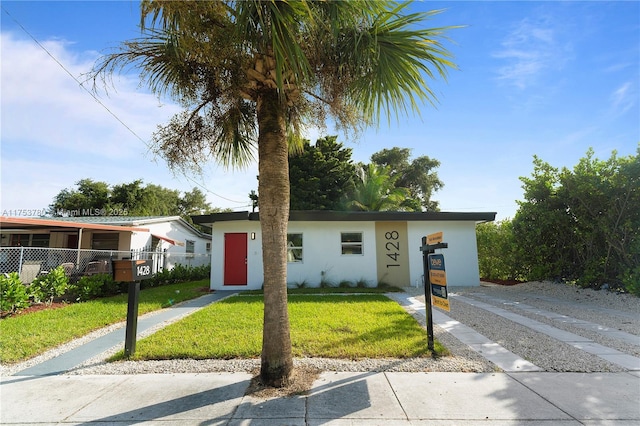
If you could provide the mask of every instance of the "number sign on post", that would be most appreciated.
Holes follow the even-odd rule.
[[[152,272],[153,260],[113,260],[113,275],[114,281],[123,282],[128,282],[128,296],[127,315],[125,335],[125,346],[124,350],[126,358],[134,354],[136,345],[137,325],[140,285],[140,280],[153,278]]]

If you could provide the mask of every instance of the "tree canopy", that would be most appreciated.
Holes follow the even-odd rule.
[[[597,288],[605,285],[610,288],[622,288],[640,295],[640,146],[635,156],[619,157],[615,151],[607,160],[597,159],[591,148],[573,169],[566,168],[558,169],[534,155],[534,169],[531,177],[521,177],[524,191],[524,200],[519,202],[519,208],[512,222],[503,222],[495,232],[483,224],[478,245],[492,245],[491,251],[502,250],[501,255],[511,260],[515,265],[502,265],[501,269],[519,278],[531,280],[548,279],[563,280]],[[484,248],[479,247],[479,253],[485,252]]]
[[[351,159],[352,150],[337,142],[337,136],[327,136],[316,141],[315,145],[311,145],[308,139],[304,141],[302,153],[289,157],[289,176],[291,184],[291,210],[338,210],[345,194],[353,190],[356,176],[356,166]]]
[[[195,188],[182,194],[177,190],[173,190],[154,184],[146,184],[141,180],[111,186],[105,182],[97,181],[88,178],[76,181],[76,188],[66,188],[62,190],[54,197],[53,202],[49,207],[50,214],[55,217],[65,216],[71,213],[79,215],[86,211],[91,214],[102,211],[106,215],[149,216],[181,216],[191,224],[191,215],[205,214],[217,211],[206,200],[204,193],[200,189]]]
[[[440,166],[440,162],[427,156],[420,156],[410,161],[411,149],[395,147],[390,149],[384,149],[372,155],[371,161],[375,164],[389,168],[389,175],[394,180],[396,188],[404,188],[408,189],[408,195],[400,207],[406,210],[417,211],[439,211],[439,202],[432,199],[433,194],[445,185],[439,178],[435,169]]]
[[[352,193],[348,194],[344,202],[345,206],[347,210],[361,211],[399,211],[403,210],[403,204],[409,196],[409,191],[405,188],[400,188],[395,186],[395,178],[390,175],[390,167],[383,167],[372,163],[368,165],[360,165],[358,173],[359,178],[355,188]]]

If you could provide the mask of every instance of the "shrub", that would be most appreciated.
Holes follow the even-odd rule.
[[[50,304],[55,297],[59,297],[65,294],[69,285],[69,281],[64,269],[62,266],[58,266],[45,275],[37,277],[31,284],[29,287],[30,294],[36,304],[45,301]]]
[[[343,280],[339,282],[338,287],[343,288],[350,288],[354,286],[353,283],[347,280]]]
[[[321,287],[319,288],[331,288],[335,287],[334,283],[329,280],[328,280],[325,278],[323,278],[320,282],[319,286]]]
[[[637,296],[640,296],[640,265],[634,269],[629,269],[622,277],[622,282],[624,287],[626,291]]]
[[[512,221],[508,220],[504,220],[496,223],[490,222],[481,224],[476,227],[476,232],[478,252],[478,260],[480,276],[486,279],[501,279],[505,280],[514,279],[521,279],[525,278],[523,272],[520,267],[518,257],[519,250],[514,234]]]
[[[360,278],[356,283],[356,287],[359,288],[365,288],[369,287],[369,284],[367,280],[363,278]]]
[[[85,301],[99,297],[117,294],[123,292],[123,284],[121,283],[114,282],[112,276],[108,274],[98,274],[90,276],[83,276],[74,284],[70,285],[68,294],[74,301]]]
[[[29,306],[29,296],[26,288],[19,278],[19,274],[16,272],[11,272],[13,273],[0,275],[0,311],[14,313]]]
[[[393,286],[388,283],[381,280],[382,281],[378,281],[377,286],[378,288],[383,289],[389,289],[393,287]]]
[[[180,282],[193,281],[204,279],[208,279],[210,276],[210,265],[195,267],[185,266],[177,263],[172,270],[163,270],[155,274],[152,278],[142,281],[141,284],[142,289]]]

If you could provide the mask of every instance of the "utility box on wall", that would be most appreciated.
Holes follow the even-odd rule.
[[[133,282],[152,278],[152,272],[153,260],[113,260],[113,277],[115,282]]]

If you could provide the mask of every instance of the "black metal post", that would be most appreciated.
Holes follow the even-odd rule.
[[[136,346],[137,324],[140,286],[140,281],[129,282],[128,289],[128,300],[127,315],[125,341],[125,347],[124,351],[125,357],[129,357],[134,354]]]
[[[434,250],[427,247],[427,237],[422,237],[422,245],[421,249],[423,253],[424,288],[425,296],[426,313],[427,321],[427,327],[428,349],[434,352],[434,343],[433,320],[432,314],[431,291],[431,285],[429,276],[428,259],[428,255],[434,252]]]

